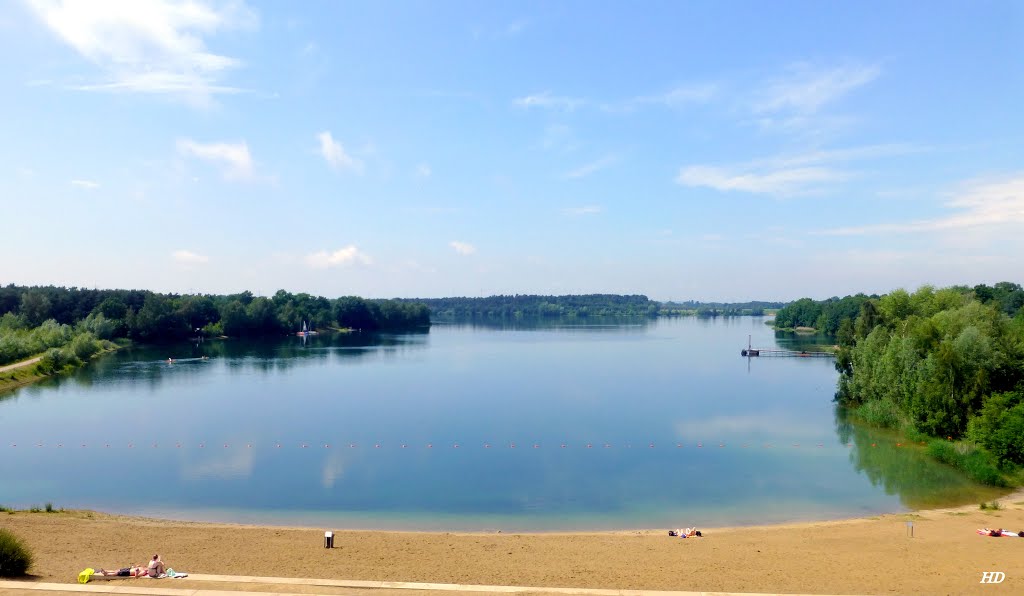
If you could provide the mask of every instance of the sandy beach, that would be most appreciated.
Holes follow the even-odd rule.
[[[323,528],[294,528],[167,521],[78,511],[0,514],[0,525],[22,537],[35,553],[33,580],[74,583],[77,573],[88,566],[113,568],[144,561],[156,551],[175,570],[211,574],[552,587],[844,594],[1007,594],[1024,592],[1024,538],[993,538],[977,535],[975,529],[989,526],[1024,531],[1024,490],[1000,499],[1000,510],[980,510],[978,505],[848,520],[740,528],[703,528],[703,538],[678,539],[667,536],[667,529],[620,532],[509,534],[336,531],[335,549],[324,549]],[[980,584],[983,571],[1002,571],[1006,578],[1000,585]],[[174,580],[174,587],[210,587],[186,580]],[[218,589],[259,589],[250,585],[222,586]],[[914,536],[910,538],[906,521],[912,521]]]

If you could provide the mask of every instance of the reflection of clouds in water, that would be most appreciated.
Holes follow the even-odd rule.
[[[185,462],[183,472],[183,478],[190,480],[209,478],[235,478],[251,476],[254,466],[254,457],[252,448],[239,448],[233,447],[216,449],[209,446],[206,455],[206,461],[198,462]]]
[[[827,437],[831,429],[825,428],[776,413],[766,414],[744,414],[733,416],[716,416],[704,419],[695,419],[676,421],[673,426],[678,437],[684,439],[723,440],[727,439],[742,440],[757,440],[770,439],[784,441],[794,441],[820,439]]]
[[[324,462],[322,473],[322,484],[324,488],[333,488],[337,480],[343,477],[344,471],[344,462],[343,458],[339,452],[335,451],[328,455]]]

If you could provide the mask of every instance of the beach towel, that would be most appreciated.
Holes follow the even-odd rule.
[[[78,583],[84,584],[87,583],[95,572],[94,568],[87,568],[78,574]]]
[[[1018,533],[1002,530],[1000,535],[994,536],[991,533],[991,531],[983,529],[977,529],[976,531],[979,535],[995,537],[1019,537]]]

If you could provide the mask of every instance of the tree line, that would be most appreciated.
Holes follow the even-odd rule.
[[[975,479],[993,484],[1003,483],[1002,473],[1024,463],[1024,291],[1018,283],[1002,282],[994,285],[958,286],[940,289],[925,285],[912,293],[900,289],[878,297],[861,295],[816,302],[809,299],[798,300],[778,313],[788,322],[826,329],[834,329],[839,348],[835,362],[839,375],[836,399],[862,419],[877,425],[897,429],[914,439],[931,440],[927,450],[939,459],[963,469]]]
[[[447,320],[462,319],[506,319],[540,317],[657,317],[659,304],[641,295],[589,294],[583,295],[549,296],[537,295],[500,295],[481,297],[417,298],[408,301],[428,305],[434,318]]]
[[[70,343],[77,334],[90,333],[96,341],[123,338],[147,342],[173,341],[196,336],[259,336],[278,335],[300,331],[304,322],[312,329],[335,327],[369,330],[396,330],[430,326],[430,312],[426,306],[415,302],[392,300],[371,300],[350,296],[333,299],[303,293],[295,294],[280,290],[271,297],[258,297],[249,292],[227,295],[191,295],[165,294],[142,290],[105,290],[48,286],[28,287],[11,285],[0,287],[0,365]]]
[[[681,302],[666,302],[661,304],[659,312],[662,316],[676,316],[695,315],[699,317],[738,316],[763,316],[767,310],[781,309],[787,303],[768,301],[754,301],[738,303],[708,302],[702,302],[690,300]]]

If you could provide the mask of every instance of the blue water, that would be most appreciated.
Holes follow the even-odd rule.
[[[436,325],[427,333],[383,336],[336,334],[263,342],[223,341],[124,350],[96,361],[73,375],[23,388],[0,402],[0,504],[21,508],[43,505],[190,519],[359,528],[481,530],[583,530],[727,525],[832,518],[908,509],[923,502],[973,499],[977,488],[912,450],[870,446],[878,437],[841,421],[832,402],[836,376],[831,359],[739,357],[750,336],[755,347],[775,347],[776,335],[759,317],[716,319],[683,318],[631,324],[506,326]]]

